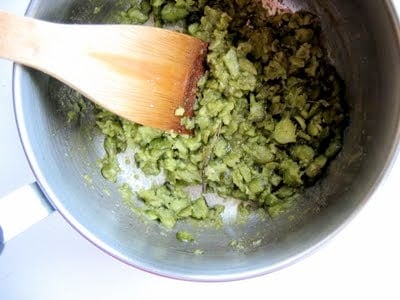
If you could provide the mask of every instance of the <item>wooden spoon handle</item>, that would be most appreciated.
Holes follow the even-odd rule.
[[[70,85],[70,79],[76,78],[76,63],[80,63],[75,60],[80,55],[75,55],[73,49],[79,51],[75,45],[79,45],[78,41],[82,40],[78,30],[71,30],[70,26],[42,21],[26,17],[19,16],[0,11],[0,57],[6,59],[37,69],[63,81]]]
[[[83,76],[79,76],[81,70],[87,66],[89,60],[86,55],[90,50],[91,45],[96,45],[96,47],[107,47],[106,43],[96,35],[93,26],[59,24],[42,21],[27,17],[19,16],[0,11],[0,57],[6,59],[37,69],[45,73],[61,80],[79,90],[86,89],[85,85],[82,81]]]
[[[51,28],[43,23],[44,22],[24,17],[14,15],[0,11],[0,57],[11,60],[16,62],[34,67],[39,67],[40,62],[44,59],[41,47],[42,41],[42,37],[46,35]]]

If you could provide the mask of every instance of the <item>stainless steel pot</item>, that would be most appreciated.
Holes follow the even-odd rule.
[[[337,233],[362,207],[383,179],[397,151],[400,134],[400,91],[397,87],[400,77],[400,26],[390,1],[342,0],[291,0],[285,2],[290,8],[311,10],[320,16],[326,37],[326,44],[333,62],[347,84],[347,97],[351,109],[350,124],[346,132],[343,150],[320,183],[306,192],[295,211],[276,220],[251,218],[247,225],[225,225],[221,230],[192,228],[187,224],[179,225],[179,229],[186,228],[195,233],[198,242],[194,244],[179,243],[175,237],[175,231],[165,230],[157,224],[145,222],[124,206],[118,192],[118,187],[104,180],[95,164],[102,154],[101,143],[94,133],[83,130],[79,124],[73,126],[66,124],[62,111],[64,104],[77,96],[54,82],[41,73],[16,65],[14,75],[14,92],[16,117],[23,145],[40,187],[46,196],[72,226],[93,243],[116,258],[138,268],[165,276],[188,280],[217,281],[240,279],[268,273],[283,267],[309,254]],[[60,22],[104,22],[117,1],[61,0],[33,0],[26,14],[37,18]],[[104,5],[102,13],[94,14],[94,3]],[[242,247],[233,247],[228,244],[234,240]],[[195,254],[197,248],[203,250],[203,254]],[[88,175],[92,180],[84,180]]]

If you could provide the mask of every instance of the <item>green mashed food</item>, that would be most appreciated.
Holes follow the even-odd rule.
[[[168,228],[173,228],[177,221],[187,219],[218,223],[224,207],[220,205],[210,207],[203,196],[192,200],[185,188],[191,186],[202,186],[202,193],[215,193],[223,197],[232,197],[243,201],[241,206],[264,210],[273,218],[290,208],[304,189],[312,185],[319,179],[327,165],[341,149],[343,131],[346,124],[346,114],[343,97],[343,85],[335,69],[329,63],[320,40],[321,29],[318,17],[308,12],[287,13],[269,17],[260,2],[249,0],[152,0],[148,1],[133,1],[128,9],[119,15],[119,23],[142,24],[149,21],[160,27],[175,28],[208,42],[207,71],[199,83],[194,119],[182,119],[183,125],[192,130],[193,135],[180,135],[134,124],[99,108],[96,114],[96,124],[105,136],[104,145],[106,155],[102,160],[102,175],[111,182],[116,182],[120,171],[117,155],[125,151],[129,145],[134,150],[134,162],[146,176],[164,174],[166,179],[164,184],[154,186],[149,189],[132,192],[126,184],[122,188],[123,194],[129,199],[136,195],[141,202],[140,212]],[[193,237],[186,232],[178,234],[181,241],[192,241]],[[176,114],[183,115],[182,109],[177,107]]]

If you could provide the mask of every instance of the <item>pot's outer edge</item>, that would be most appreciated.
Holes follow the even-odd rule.
[[[390,152],[380,174],[374,184],[369,190],[366,197],[342,224],[320,241],[307,249],[288,259],[267,267],[246,272],[229,274],[213,275],[212,276],[202,275],[198,276],[194,275],[188,276],[185,274],[162,272],[147,267],[142,265],[129,262],[115,254],[113,248],[104,243],[79,223],[63,206],[58,200],[53,190],[41,172],[40,167],[30,146],[30,139],[26,130],[26,124],[23,117],[22,108],[21,96],[20,92],[22,88],[18,83],[18,79],[19,75],[22,70],[21,66],[14,64],[13,71],[13,87],[14,109],[18,130],[23,147],[31,168],[36,178],[41,189],[49,201],[72,227],[76,229],[79,233],[94,245],[108,254],[122,262],[126,263],[144,271],[166,277],[171,278],[190,281],[219,282],[246,279],[267,274],[279,270],[300,260],[312,254],[346,227],[361,210],[372,196],[377,190],[379,186],[383,184],[391,172],[395,161],[399,156],[400,148],[399,144],[400,138],[400,115],[397,121],[397,128],[395,141],[392,144]],[[393,30],[396,36],[397,52],[397,56],[400,57],[400,29],[399,16],[390,0],[385,0],[387,11],[391,18]],[[32,0],[26,12],[26,16],[30,13],[35,1]]]

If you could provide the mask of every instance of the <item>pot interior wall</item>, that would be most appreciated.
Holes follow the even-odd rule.
[[[312,249],[336,230],[361,207],[384,173],[397,142],[400,110],[399,92],[396,88],[399,77],[399,48],[397,32],[387,1],[344,0],[292,1],[285,2],[290,8],[311,10],[321,17],[327,48],[333,63],[346,83],[350,114],[350,124],[346,131],[344,148],[319,184],[306,192],[297,209],[291,213],[294,219],[286,215],[274,221],[252,218],[248,225],[228,225],[219,230],[211,229],[193,229],[198,239],[197,243],[188,245],[176,242],[175,231],[166,230],[156,224],[146,222],[125,207],[118,191],[118,185],[111,184],[101,177],[96,161],[103,155],[101,136],[88,129],[93,121],[90,115],[82,122],[68,124],[65,120],[65,108],[80,96],[42,74],[23,67],[16,67],[16,100],[17,116],[20,128],[27,133],[24,141],[35,172],[47,195],[74,226],[92,241],[118,258],[144,269],[180,278],[203,279],[229,279],[263,273],[283,265]],[[51,21],[79,23],[107,23],[109,12],[114,9],[117,1],[61,0],[42,0],[32,2],[28,15]],[[228,244],[232,240],[243,241],[245,248],[240,250],[231,248]],[[101,13],[94,15],[94,7],[103,4]],[[192,254],[197,249],[205,250],[201,256]],[[191,225],[178,225],[178,230]],[[118,1],[119,5],[124,5],[123,1]]]

